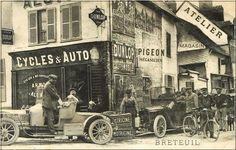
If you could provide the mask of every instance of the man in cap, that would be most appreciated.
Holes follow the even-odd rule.
[[[185,98],[186,104],[186,111],[187,113],[192,112],[192,109],[197,108],[198,108],[198,95],[192,92],[192,88],[191,87],[187,87],[186,89],[186,93],[187,93]]]
[[[46,83],[43,90],[43,100],[42,105],[44,113],[44,117],[45,117],[47,121],[48,127],[51,133],[55,133],[54,123],[55,115],[57,111],[58,100],[61,100],[60,97],[57,92],[55,85],[58,77],[56,75],[52,74],[48,75],[49,79]]]
[[[217,93],[214,97],[214,100],[216,105],[218,116],[217,116],[219,120],[220,128],[221,131],[226,131],[226,123],[227,107],[226,109],[228,97],[224,94],[222,94],[222,88],[218,87],[216,89]]]
[[[132,118],[132,125],[134,129],[135,127],[135,117],[139,116],[138,106],[136,100],[132,95],[132,91],[131,89],[127,89],[126,91],[126,95],[123,99],[121,103],[120,108],[121,113],[130,113]]]
[[[201,109],[206,109],[210,111],[208,111],[209,119],[212,119],[214,115],[215,114],[211,111],[212,106],[214,106],[214,102],[212,98],[208,93],[207,88],[202,88],[201,90],[202,94],[199,97],[199,107],[203,108]],[[207,119],[207,115],[205,111],[201,111],[200,116],[200,124],[202,128],[201,130],[203,131],[203,126],[204,128],[203,124],[206,123]],[[213,137],[213,132],[210,132],[210,137]],[[208,129],[211,131],[213,131],[213,129]],[[210,127],[213,128],[213,127],[214,126]]]

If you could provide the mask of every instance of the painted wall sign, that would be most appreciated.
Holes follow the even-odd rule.
[[[135,2],[130,0],[113,0],[112,3],[112,10],[113,16],[112,14],[113,21],[113,25],[112,23],[113,28],[113,32],[120,33],[133,37],[134,37],[135,33]]]
[[[2,29],[1,33],[2,31],[2,36],[1,34],[2,38],[2,44],[13,45],[13,30],[7,29]]]
[[[121,43],[113,42],[112,47],[113,65],[113,69],[115,73],[134,73],[135,65],[135,61],[134,63],[135,57],[135,51],[134,47]]]
[[[179,8],[176,14],[178,17],[196,26],[206,35],[213,41],[217,44],[222,45],[229,43],[227,41],[228,38],[226,33],[219,28],[213,23],[209,20],[196,9],[194,8],[190,2],[185,1]]]
[[[94,21],[94,23],[98,26],[100,26],[106,19],[107,21],[107,16],[105,15],[104,14],[101,10],[100,8],[96,8],[93,12],[89,14],[89,18]]]
[[[205,45],[201,44],[203,43],[197,42],[191,41],[193,42],[179,42],[178,45],[179,48],[177,49],[180,51],[189,50],[192,49],[190,50],[201,49],[205,49],[206,48]]]
[[[63,47],[49,48],[29,52],[29,51],[14,53],[10,53],[11,56],[12,54],[13,66],[13,70],[25,69],[34,68],[38,68],[48,66],[63,65],[79,63],[92,62],[92,60],[91,56],[93,56],[92,52],[91,50],[95,48],[94,44],[82,44],[78,45],[68,46]],[[98,53],[98,58],[95,59],[100,59]]]
[[[54,2],[61,2],[61,0],[24,0],[23,8],[25,9],[35,7],[39,7],[45,4],[48,5],[53,3]]]

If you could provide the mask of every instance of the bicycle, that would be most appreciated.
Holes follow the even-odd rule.
[[[203,127],[203,133],[205,138],[209,141],[213,142],[218,140],[220,132],[218,123],[215,121],[215,117],[212,119],[209,118],[209,112],[215,112],[213,111],[205,108],[201,110],[199,109],[201,108],[195,108],[197,109],[193,109],[193,112],[189,114],[184,118],[183,123],[183,130],[186,136],[191,137],[200,132]],[[201,112],[205,112],[206,114],[206,120],[201,126],[198,122],[198,117],[199,117]]]

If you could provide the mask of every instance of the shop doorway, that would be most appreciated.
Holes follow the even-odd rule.
[[[89,74],[87,70],[87,65],[85,64],[79,64],[81,65],[70,66],[66,67],[65,70],[65,81],[66,89],[65,87],[66,95],[69,95],[69,90],[72,88],[76,90],[77,92],[77,96],[83,101],[82,104],[78,105],[76,109],[76,111],[87,111],[88,107],[89,91],[89,78],[88,76]]]

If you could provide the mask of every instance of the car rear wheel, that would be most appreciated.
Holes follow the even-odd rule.
[[[7,118],[2,118],[0,124],[1,131],[0,136],[1,144],[4,145],[9,145],[15,142],[19,136],[19,128],[15,121],[11,119]]]
[[[164,116],[163,115],[160,115],[156,116],[156,117],[154,121],[153,128],[155,135],[159,138],[161,138],[165,136],[167,127],[166,120]]]
[[[98,119],[91,123],[91,125],[89,127],[89,136],[92,142],[98,144],[105,144],[107,143],[112,139],[113,131],[111,124],[106,120],[104,119]]]

